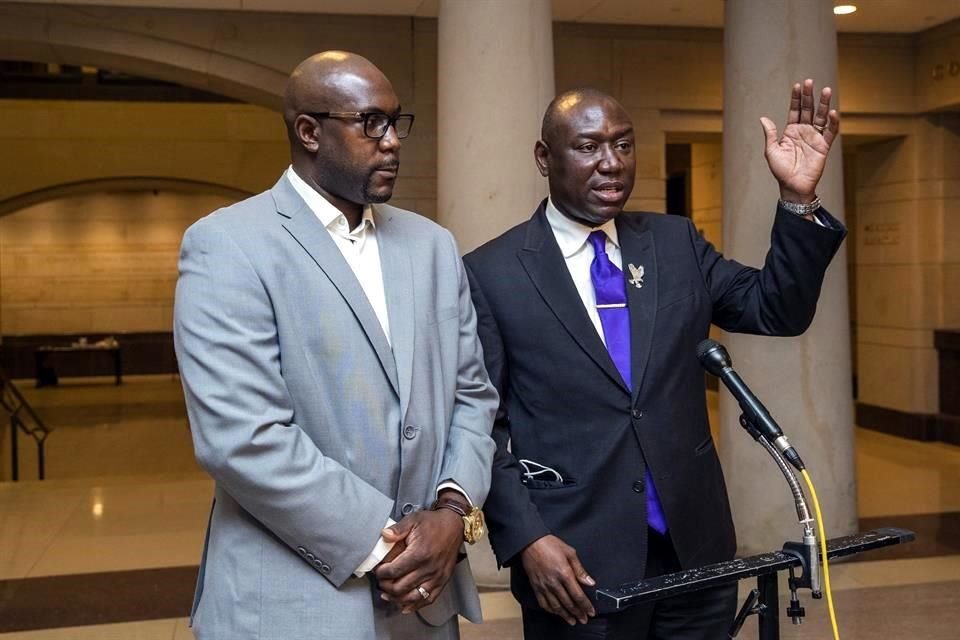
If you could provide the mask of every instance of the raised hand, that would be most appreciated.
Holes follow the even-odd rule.
[[[581,564],[575,550],[556,536],[548,535],[538,539],[526,547],[521,553],[521,560],[538,602],[542,609],[560,616],[570,625],[575,625],[578,621],[585,624],[589,617],[595,616],[595,609],[583,590],[582,585],[592,587],[596,584]]]
[[[806,79],[801,86],[800,82],[793,86],[788,117],[782,136],[778,136],[777,126],[769,118],[760,117],[765,136],[765,157],[772,173],[780,185],[781,199],[785,201],[808,203],[814,200],[817,185],[823,173],[829,151],[839,132],[839,113],[830,109],[832,90],[828,87],[823,88],[820,94],[819,103],[814,106],[814,80]]]

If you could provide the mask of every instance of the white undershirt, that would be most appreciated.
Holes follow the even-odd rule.
[[[613,264],[622,269],[622,261],[616,226],[613,218],[597,228],[592,228],[570,219],[558,210],[550,198],[545,209],[547,220],[559,246],[569,272],[586,311],[601,339],[605,342],[602,325],[596,306],[595,292],[590,273],[590,268],[595,256],[592,246],[588,241],[589,234],[599,228],[606,233],[606,253]]]

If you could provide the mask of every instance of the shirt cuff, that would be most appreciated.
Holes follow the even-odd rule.
[[[381,535],[373,550],[368,556],[354,572],[354,576],[361,578],[367,573],[377,566],[390,551],[396,543],[386,542]],[[387,528],[397,523],[392,518],[388,518],[384,528]]]
[[[452,480],[445,480],[438,485],[436,492],[438,498],[440,492],[447,489],[452,489],[463,495],[466,499],[470,507],[474,507],[474,504],[466,491],[458,484]]]

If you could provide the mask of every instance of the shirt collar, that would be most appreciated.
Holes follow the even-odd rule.
[[[619,245],[617,231],[614,218],[597,227],[590,227],[573,220],[561,213],[549,197],[545,211],[548,223],[553,231],[563,256],[565,260],[580,251],[587,242],[589,234],[598,229],[603,230],[610,241],[619,249]]]
[[[337,208],[303,180],[294,170],[292,166],[289,166],[285,174],[292,187],[303,199],[311,210],[326,228],[339,234],[338,222],[341,218],[346,224],[346,217]],[[351,236],[356,239],[364,236],[367,229],[375,229],[375,221],[371,205],[367,204],[364,208],[361,223],[354,229],[340,235],[346,237]]]

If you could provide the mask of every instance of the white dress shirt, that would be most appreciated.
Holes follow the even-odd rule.
[[[309,185],[289,166],[286,173],[287,178],[293,187],[324,226],[354,273],[375,313],[388,342],[391,338],[378,246],[372,209],[370,205],[364,207],[361,223],[355,228],[351,230],[345,215]]]
[[[596,308],[595,292],[590,273],[590,268],[595,256],[594,251],[588,240],[590,233],[598,229],[603,230],[606,235],[606,253],[613,264],[622,269],[622,257],[615,222],[611,219],[599,227],[592,228],[570,219],[558,210],[549,198],[545,213],[550,227],[556,239],[578,293],[590,319],[601,338],[605,342],[600,316]]]
[[[351,231],[346,216],[309,185],[289,166],[285,174],[289,182],[324,226],[356,276],[368,301],[372,306],[388,342],[391,340],[389,323],[375,222],[371,205],[365,206],[360,224]],[[393,546],[381,537],[371,553],[354,572],[357,577],[361,577],[380,563]],[[444,489],[453,489],[462,494],[469,504],[473,504],[468,494],[454,481],[446,480],[437,487],[437,494]],[[389,527],[397,522],[388,517],[385,527]]]

